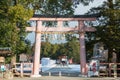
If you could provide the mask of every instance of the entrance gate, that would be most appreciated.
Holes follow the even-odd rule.
[[[96,29],[92,27],[89,27],[85,26],[84,21],[95,21],[96,19],[96,15],[82,15],[66,16],[45,16],[39,15],[35,15],[29,20],[36,21],[36,27],[27,27],[26,30],[29,31],[34,31],[35,33],[35,48],[34,57],[33,70],[32,77],[37,77],[41,76],[39,74],[40,60],[40,56],[41,40],[41,35],[42,33],[51,32],[78,32],[79,36],[80,48],[80,59],[81,69],[81,73],[82,75],[86,75],[87,74],[86,61],[85,42],[84,37],[85,39],[85,32],[92,32],[96,31]],[[72,27],[63,27],[63,22],[66,21],[78,21],[78,26],[74,28]],[[57,21],[57,27],[44,27],[42,24],[43,21]]]

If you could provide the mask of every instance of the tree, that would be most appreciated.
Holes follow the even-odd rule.
[[[71,39],[69,36],[70,39],[65,43],[57,44],[53,44],[49,42],[42,42],[41,47],[41,56],[44,57],[49,57],[53,59],[58,59],[59,56],[65,55],[69,58],[67,59],[73,58],[73,60],[75,63],[79,63],[80,59],[79,54],[80,50],[78,49],[80,49],[80,45],[76,37],[74,36],[72,37],[71,35]]]
[[[69,59],[72,58],[74,59],[72,60],[76,63],[80,63],[80,44],[76,37],[74,36],[72,36],[70,40],[65,44],[65,47],[67,51],[66,50],[66,55],[67,55]]]
[[[32,10],[28,9],[25,9],[22,5],[18,4],[14,6],[11,6],[9,9],[9,13],[8,11],[9,16],[12,16],[10,17],[9,18],[10,22],[13,24],[15,24],[16,29],[19,29],[15,31],[18,31],[18,35],[19,37],[18,41],[16,45],[20,47],[17,47],[17,49],[18,51],[26,49],[25,48],[25,40],[24,42],[26,35],[25,28],[27,25],[27,23],[26,23],[32,15],[32,13],[33,15]],[[29,16],[28,14],[29,12]],[[19,51],[18,53],[20,53]]]
[[[0,44],[1,42],[0,46],[3,47],[10,47],[12,51],[12,53],[14,53],[13,55],[22,53],[25,49],[26,48],[25,37],[26,35],[25,28],[27,25],[27,19],[28,21],[31,16],[32,18],[33,12],[30,8],[25,8],[24,5],[23,5],[19,3],[14,3],[15,0],[3,0],[5,1],[0,1],[0,7],[1,5],[0,12],[0,18],[1,16],[0,21]]]
[[[57,53],[60,47],[60,44],[51,44],[52,48],[51,46],[50,57],[53,59],[57,59],[58,57]]]
[[[74,10],[77,6],[77,5],[81,3],[85,5],[87,5],[94,0],[35,0],[34,2],[33,0],[32,6],[34,10],[34,11],[36,14],[49,15],[73,15],[74,11]]]
[[[65,55],[69,58],[67,59],[73,58],[73,60],[75,63],[79,63],[80,59],[79,53],[80,51],[80,46],[79,42],[75,36],[72,36],[72,33],[71,35],[67,34],[69,35],[65,37],[67,37],[67,42],[65,43],[59,44],[59,47],[57,51],[57,57],[64,55]]]
[[[51,52],[50,54],[50,52],[52,47],[50,42],[42,42],[41,47],[41,53],[42,57],[50,57]]]
[[[94,35],[94,38],[95,42],[103,42],[106,46],[106,47],[109,51],[109,61],[111,61],[112,55],[114,48],[116,51],[117,55],[119,55],[120,51],[120,45],[119,47],[120,41],[119,43],[120,39],[120,0],[109,0],[105,1],[103,5],[99,7],[91,9],[88,13],[90,14],[95,13],[101,14],[100,15],[100,16],[97,21],[98,21],[99,24],[98,25],[97,27],[96,25],[97,31]],[[119,59],[118,57],[117,59]]]

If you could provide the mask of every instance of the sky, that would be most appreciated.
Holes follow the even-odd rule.
[[[88,4],[90,5],[86,6],[85,6],[81,4],[79,4],[75,10],[75,13],[73,14],[78,15],[84,15],[82,14],[89,12],[87,11],[93,7],[96,7],[101,5],[104,1],[107,1],[105,0],[95,0],[92,2]],[[33,42],[34,44],[35,39],[35,35],[33,31],[31,34],[30,32],[26,38],[30,40],[32,44]]]
[[[75,13],[73,14],[77,15],[87,13],[87,11],[93,7],[95,7],[99,6],[105,1],[107,0],[95,0],[92,2],[88,4],[90,5],[86,6],[85,6],[81,4],[79,4],[75,10]]]

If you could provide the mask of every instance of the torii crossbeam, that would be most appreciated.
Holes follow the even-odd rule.
[[[39,77],[40,75],[39,76],[40,60],[40,56],[41,40],[41,34],[45,32],[73,32],[78,31],[79,36],[80,48],[80,57],[81,73],[82,75],[86,75],[87,74],[86,65],[86,57],[85,42],[84,37],[85,39],[85,32],[92,32],[96,31],[96,29],[92,27],[89,27],[85,26],[84,21],[95,21],[97,16],[95,15],[82,15],[66,16],[45,16],[39,15],[35,15],[29,20],[36,21],[36,23],[37,23],[35,27],[27,27],[26,30],[29,31],[34,31],[35,33],[35,46],[34,59],[32,75],[34,77]],[[63,27],[63,22],[66,21],[78,21],[78,26],[74,28],[70,27]],[[43,21],[57,21],[57,27],[44,27],[42,24]]]

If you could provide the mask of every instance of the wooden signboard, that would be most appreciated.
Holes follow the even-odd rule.
[[[4,57],[0,57],[0,62],[5,62],[5,58]]]
[[[20,60],[18,60],[22,62],[27,61],[27,55],[24,54],[20,54]]]

